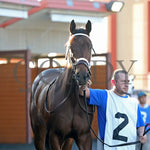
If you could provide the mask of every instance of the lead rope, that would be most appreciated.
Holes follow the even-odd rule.
[[[148,124],[146,124],[145,127],[143,136],[149,132],[150,130],[150,128],[146,130],[146,129],[148,125],[149,127],[150,123]],[[141,142],[141,145],[140,150],[142,150],[143,144]]]
[[[97,136],[90,123],[88,115],[87,106],[86,94],[86,90],[84,88],[83,92],[84,104],[85,102],[86,115],[89,126],[95,137],[103,144],[107,145],[109,147],[117,147],[121,146],[119,147],[124,146],[136,144],[141,142],[139,141],[131,142],[122,144],[114,145],[110,145],[104,142]],[[145,133],[146,134],[150,129]]]

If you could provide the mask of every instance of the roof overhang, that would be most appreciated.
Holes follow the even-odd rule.
[[[91,19],[94,15],[95,19],[97,17],[103,17],[112,14],[112,12],[108,11],[105,4],[111,1],[111,0],[87,0],[43,0],[39,2],[40,1],[34,0],[0,0],[1,5],[0,6],[1,10],[3,8],[7,9],[23,11],[27,11],[27,16],[26,18],[29,17],[38,12],[44,12],[40,10],[46,10],[52,18],[52,15],[64,15],[77,16],[86,17],[84,16],[91,17]],[[25,18],[25,17],[19,17],[21,16],[16,17],[10,16],[2,16],[0,20],[0,27],[4,28],[13,24]],[[58,13],[54,13],[54,11],[56,12]]]

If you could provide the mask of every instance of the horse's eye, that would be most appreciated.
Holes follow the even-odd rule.
[[[74,57],[71,57],[72,64],[73,63],[77,62],[76,61]]]

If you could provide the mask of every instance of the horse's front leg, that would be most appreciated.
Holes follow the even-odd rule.
[[[62,150],[63,140],[60,139],[62,138],[57,135],[52,131],[50,131],[49,136],[49,146],[51,150]]]
[[[86,133],[88,134],[85,134],[79,137],[77,141],[76,139],[76,143],[79,149],[80,150],[92,150],[92,138],[90,133]]]
[[[72,148],[73,143],[73,139],[66,139],[68,140],[64,140],[66,141],[64,142],[62,150],[71,150]]]
[[[33,130],[34,134],[34,143],[36,150],[45,150],[45,145],[46,131],[45,127],[39,126],[37,125],[35,129]],[[38,122],[37,123],[38,125]]]

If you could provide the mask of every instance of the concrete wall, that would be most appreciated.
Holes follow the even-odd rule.
[[[124,63],[125,69],[126,67],[127,71],[131,64],[131,60],[137,60],[133,65],[133,66],[129,72],[135,75],[136,75],[135,84],[135,88],[146,89],[148,88],[148,82],[147,77],[148,79],[147,64],[147,58],[148,60],[147,53],[147,1],[149,0],[124,0],[125,4],[124,8],[121,12],[117,14],[117,60],[124,60],[123,65]],[[118,67],[120,67],[119,64]]]

